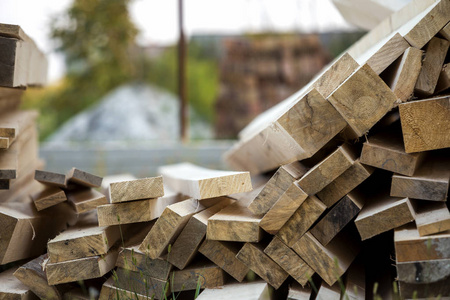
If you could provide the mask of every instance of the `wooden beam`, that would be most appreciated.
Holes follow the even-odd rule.
[[[422,96],[429,96],[434,93],[439,76],[442,69],[450,42],[446,40],[435,37],[433,37],[425,48],[425,56],[423,60],[422,68],[416,83],[415,90],[416,93]]]
[[[306,167],[299,162],[296,161],[289,164],[280,167],[271,178],[264,186],[261,191],[250,204],[248,207],[251,212],[257,215],[267,213],[269,210],[281,196],[291,185],[294,181],[298,179],[305,174],[307,170]]]
[[[326,209],[326,206],[319,200],[313,196],[309,196],[286,223],[278,232],[277,235],[284,243],[290,247],[292,247],[312,225],[313,225]]]
[[[184,269],[194,258],[200,245],[204,239],[206,235],[208,219],[213,215],[225,207],[235,202],[235,201],[230,198],[224,197],[221,201],[215,205],[196,214],[191,217],[171,247],[171,251],[168,257],[168,261],[173,265],[179,269]]]
[[[429,235],[447,231],[450,230],[450,213],[446,203],[440,202],[417,201],[412,202],[415,213],[415,222],[420,235],[421,236]]]
[[[250,191],[252,190],[251,180],[249,172],[240,172],[213,170],[199,167],[189,163],[183,163],[174,165],[162,166],[157,170],[163,175],[165,183],[175,191],[189,196],[199,200],[204,199],[229,195],[232,194]]]
[[[449,41],[450,41],[450,22],[442,28],[439,32],[440,35]]]
[[[40,183],[36,183],[37,188],[37,192],[34,193],[30,196],[34,203],[38,211],[45,209],[58,204],[67,200],[66,194],[61,188],[53,186],[47,186]]]
[[[428,284],[445,280],[447,280],[450,275],[450,272],[448,268],[450,261],[450,259],[441,259],[437,260],[416,261],[412,262],[399,262],[396,264],[398,280],[406,283],[421,284]]]
[[[96,209],[98,207],[107,204],[107,200],[105,196],[101,193],[93,189],[89,188],[87,189],[79,189],[66,192],[67,199],[72,205],[77,212],[77,213],[81,213]]]
[[[311,297],[312,293],[312,289],[309,287],[303,287],[298,284],[294,282],[294,283],[289,286],[287,300],[309,300]]]
[[[241,243],[225,242],[210,240],[206,239],[201,245],[198,251],[221,268],[239,282],[243,281],[249,271],[249,268],[239,260],[235,257],[241,248]]]
[[[438,81],[436,87],[435,92],[438,93],[442,92],[450,88],[450,64],[444,64],[440,73]]]
[[[44,184],[58,187],[65,188],[66,186],[66,178],[65,174],[56,173],[48,171],[38,170],[35,171],[34,179]]]
[[[106,300],[118,298],[123,299],[149,300],[149,295],[143,295],[127,290],[116,287],[114,285],[115,280],[114,279],[112,275],[103,285],[101,291],[100,290],[99,300]],[[159,298],[154,298],[157,299]]]
[[[72,168],[68,173],[66,177],[67,182],[71,183],[75,183],[86,187],[100,187],[103,179],[102,177],[80,170],[76,168]]]
[[[111,182],[109,188],[109,198],[111,203],[117,203],[136,200],[140,200],[144,199],[161,197],[164,195],[164,191],[163,180],[162,176],[157,176],[159,177],[154,177],[138,179],[127,181]]]
[[[222,269],[216,265],[210,262],[203,261],[199,261],[191,265],[183,270],[177,270],[173,272],[171,286],[171,290],[174,292],[186,291],[191,290],[195,290],[199,285],[201,289],[208,288],[213,288],[225,285],[225,275]]]
[[[168,281],[159,279],[153,278],[141,272],[128,270],[121,268],[117,268],[113,273],[115,279],[113,285],[118,288],[142,295],[148,296],[148,299],[164,299],[164,296],[169,292],[166,290],[166,286],[168,286]]]
[[[282,242],[279,238],[275,236],[269,244],[264,250],[264,252],[291,276],[299,283],[303,286],[305,286],[311,278],[315,272],[291,249]]]
[[[280,287],[287,278],[290,275],[286,272],[263,252],[264,246],[259,244],[249,243],[245,243],[242,248],[236,256],[240,260],[259,276],[276,289]]]
[[[16,278],[15,278],[13,274],[17,268],[11,268],[7,270],[0,273],[0,282],[2,282],[0,289],[0,299],[27,300],[36,300],[40,299],[29,289],[29,287],[24,284]]]
[[[436,98],[410,102],[399,105],[400,116],[405,147],[405,151],[408,153],[432,150],[450,147],[450,137],[448,133],[450,130],[450,98],[447,96]]]
[[[235,284],[237,283],[227,284],[218,288],[207,288],[195,299],[200,300],[208,300],[212,299],[219,300],[225,300],[230,298],[230,296],[236,299],[251,299],[266,300],[270,300],[271,298],[272,291],[270,287],[267,283],[259,281],[260,282],[250,282]]]
[[[373,168],[362,164],[358,158],[347,170],[338,177],[319,192],[315,195],[329,208],[332,207],[336,202],[346,195],[363,182],[373,173]]]

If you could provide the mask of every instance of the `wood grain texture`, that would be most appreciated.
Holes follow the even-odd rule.
[[[362,165],[358,158],[347,170],[338,177],[319,192],[315,195],[329,208],[335,204],[339,200],[367,179],[373,172],[373,167]]]
[[[311,226],[313,225],[326,209],[326,207],[320,200],[313,196],[309,196],[280,230],[278,231],[277,235],[284,243],[290,247],[292,247]]]
[[[435,92],[438,93],[442,92],[450,88],[450,64],[444,64],[441,71],[439,75],[439,78],[436,87]]]
[[[311,228],[310,232],[322,245],[326,246],[348,223],[356,217],[356,216],[361,210],[364,204],[364,198],[355,193],[350,193],[345,196],[324,215],[317,224],[316,224]]]
[[[73,168],[67,173],[66,178],[67,182],[75,183],[86,187],[100,187],[102,182],[103,178],[99,176],[83,171],[76,168]]]
[[[296,182],[293,182],[289,188],[286,191],[276,202],[264,216],[261,220],[260,225],[265,231],[273,235],[277,233],[284,225],[296,211],[307,198],[308,196],[298,185]]]
[[[208,288],[213,288],[225,285],[225,275],[222,269],[216,265],[210,262],[204,261],[199,261],[183,270],[177,270],[173,272],[173,282],[171,282],[171,290],[174,292],[186,291],[191,290],[195,290],[199,284],[201,289]]]
[[[362,240],[365,240],[372,237],[387,231],[401,226],[414,220],[414,213],[409,198],[400,198],[385,196],[380,196],[375,199],[368,200],[359,214],[355,221],[355,223]]]
[[[449,41],[450,41],[450,22],[442,28],[439,32],[440,35]]]
[[[164,191],[163,180],[162,176],[158,176],[127,181],[111,182],[109,188],[109,198],[111,203],[117,203],[136,200],[140,200],[144,199],[161,197],[164,195]]]
[[[248,207],[251,212],[257,215],[261,214],[265,214],[275,203],[281,196],[291,185],[294,181],[298,179],[306,173],[306,167],[296,160],[295,162],[280,167],[264,186],[261,191],[250,204]]]
[[[427,284],[440,281],[445,280],[450,276],[449,263],[450,265],[450,259],[441,259],[439,260],[418,261],[412,262],[400,262],[396,264],[398,280],[408,283],[421,284]]]
[[[315,195],[343,173],[354,163],[355,158],[350,147],[346,145],[339,146],[340,147],[311,169],[296,182],[303,191],[309,195]]]
[[[294,283],[290,285],[289,284],[287,300],[309,300],[311,296],[313,290],[309,287],[303,287],[298,284]]]
[[[184,269],[194,258],[200,245],[204,239],[206,235],[208,219],[220,210],[234,202],[231,198],[224,197],[219,203],[196,214],[191,217],[171,247],[171,251],[168,257],[168,261],[173,265],[179,269]]]
[[[397,98],[390,89],[378,75],[365,63],[341,85],[332,93],[328,100],[342,116],[357,136],[362,136],[388,112],[393,108],[397,100]]]
[[[259,276],[276,289],[280,287],[287,278],[290,275],[282,269],[282,268],[266,255],[263,251],[264,246],[256,244],[250,243],[245,243],[242,248],[236,256],[240,260]]]
[[[405,151],[408,153],[432,150],[450,147],[450,137],[448,133],[450,130],[450,98],[447,96],[410,102],[399,105],[399,109],[404,142],[405,146]]]
[[[241,243],[225,242],[210,240],[205,239],[201,245],[198,251],[210,260],[221,268],[235,279],[240,282],[242,282],[249,271],[249,268],[239,260],[235,257],[241,248]]]
[[[70,287],[62,285],[55,286],[48,283],[46,275],[42,265],[45,264],[46,255],[42,255],[28,262],[20,267],[14,272],[14,276],[18,279],[25,285],[30,288],[31,291],[41,299],[63,299],[63,295]]]
[[[167,280],[156,279],[149,276],[140,272],[133,271],[121,268],[117,268],[116,271],[117,281],[114,281],[113,285],[118,288],[142,295],[146,295],[150,299],[154,296],[154,299],[163,299],[166,294],[165,288],[167,284]]]
[[[106,300],[119,298],[124,299],[148,300],[150,296],[146,295],[143,295],[127,290],[119,288],[114,286],[114,279],[112,275],[102,286],[99,297],[99,300]]]
[[[208,300],[212,299],[219,300],[223,300],[230,299],[230,295],[231,296],[236,299],[259,300],[270,300],[272,292],[268,284],[264,282],[248,282],[236,284],[237,283],[227,284],[218,288],[207,288],[195,299],[200,300]]]
[[[62,174],[48,171],[40,170],[36,170],[35,172],[34,179],[44,184],[54,186],[65,188],[66,186],[66,178],[65,174]]]
[[[305,286],[311,278],[315,272],[291,249],[282,242],[279,238],[275,236],[269,244],[264,250],[264,254],[265,253],[280,266],[291,276],[299,283],[303,286]]]
[[[304,234],[291,248],[329,285],[333,285],[346,271],[359,252],[359,246],[343,232],[334,238],[327,246],[323,246],[314,236],[309,233]]]
[[[11,268],[0,273],[0,282],[2,282],[0,289],[0,300],[38,300],[39,298],[24,284],[16,278],[13,274],[17,268]]]
[[[42,184],[38,183],[36,184],[39,185],[38,191],[34,193],[30,196],[34,203],[38,211],[48,208],[62,202],[66,201],[67,199],[65,192],[61,188],[53,186],[46,186]]]
[[[331,300],[335,299],[337,300],[341,299],[341,292],[339,284],[335,283],[335,284],[331,286],[324,282],[322,282],[318,290],[318,292],[316,298],[318,300]]]
[[[72,205],[77,212],[77,213],[81,213],[96,209],[99,206],[107,204],[107,200],[105,196],[101,193],[93,189],[87,188],[89,189],[81,189],[69,191],[66,192],[67,199]]]
[[[415,222],[420,235],[420,236],[424,236],[434,234],[445,231],[450,230],[450,213],[446,203],[440,202],[434,202],[416,201],[412,203],[415,213]]]
[[[435,90],[439,77],[449,46],[450,42],[446,40],[435,37],[433,37],[425,48],[425,55],[423,60],[423,64],[416,83],[415,90],[416,93],[422,96],[429,96],[433,94]]]
[[[204,199],[251,191],[252,189],[251,181],[249,172],[239,172],[215,170],[203,168],[189,163],[183,163],[174,165],[162,166],[157,170],[163,175],[164,181],[169,187],[175,191],[199,200]]]

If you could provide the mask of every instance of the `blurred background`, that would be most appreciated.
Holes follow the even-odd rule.
[[[49,81],[46,87],[27,90],[22,108],[40,110],[39,122],[41,145],[41,155],[47,162],[47,169],[55,171],[66,170],[74,166],[103,175],[128,172],[138,175],[153,173],[157,166],[184,160],[215,168],[224,168],[220,158],[223,152],[231,146],[239,131],[261,112],[281,101],[307,83],[329,62],[361,37],[366,31],[345,21],[331,0],[233,0],[225,1],[191,0],[187,1],[177,0],[154,1],[148,0],[1,0],[0,22],[20,25],[47,55],[49,62]],[[184,62],[183,91],[187,119],[180,118],[180,59]],[[179,51],[181,28],[184,38],[180,41],[185,46]]]

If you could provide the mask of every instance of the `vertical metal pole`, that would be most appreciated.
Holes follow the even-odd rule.
[[[189,118],[188,113],[188,102],[186,90],[186,45],[183,27],[183,0],[178,0],[178,4],[179,10],[178,9],[179,25],[179,32],[178,55],[178,81],[179,97],[181,102],[180,109],[180,138],[183,143],[187,142],[188,138],[188,122]]]

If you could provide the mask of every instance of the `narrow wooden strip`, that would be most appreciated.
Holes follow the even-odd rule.
[[[415,213],[415,222],[420,236],[424,236],[438,233],[443,232],[450,230],[450,213],[446,203],[440,202],[436,202],[414,201],[413,206]]]
[[[110,183],[109,192],[110,203],[118,203],[122,202],[152,198],[162,197],[164,194],[163,180],[162,176],[157,176],[159,177],[154,177],[138,179],[129,181],[124,181],[114,182]]]
[[[52,186],[45,186],[42,184],[38,183],[39,187],[37,192],[30,195],[38,211],[42,210],[47,208],[58,204],[67,200],[66,194],[61,188]]]
[[[221,287],[217,288],[207,288],[195,299],[200,300],[208,300],[212,299],[219,300],[223,300],[230,299],[230,297],[237,299],[251,299],[266,300],[270,300],[272,292],[268,284],[264,282],[248,282],[236,284],[236,283],[231,284],[227,284]]]
[[[441,71],[439,75],[439,78],[436,87],[435,92],[438,93],[442,92],[450,88],[450,64],[444,64]]]
[[[450,22],[442,28],[439,32],[440,35],[449,41],[450,41]]]
[[[105,196],[101,193],[93,189],[83,189],[72,191],[67,191],[66,194],[68,200],[73,206],[78,213],[82,213],[91,210],[95,209],[99,206],[107,204],[107,200]]]
[[[201,289],[208,288],[213,288],[225,285],[225,276],[223,270],[219,267],[209,262],[198,262],[182,270],[178,270],[173,272],[173,280],[171,283],[171,290],[175,292],[195,290],[199,285]]]
[[[440,259],[438,260],[417,261],[411,262],[399,262],[396,264],[398,280],[408,283],[421,284],[427,284],[444,280],[449,280],[447,279],[450,275],[450,271],[448,267],[450,263],[450,259]]]
[[[66,177],[67,182],[71,182],[82,185],[88,187],[100,187],[102,182],[103,178],[99,176],[83,171],[76,168],[72,168],[68,173]]]
[[[121,268],[116,268],[115,275],[117,279],[113,283],[115,287],[135,293],[146,296],[150,299],[163,299],[166,294],[166,290],[167,280],[162,280],[150,277],[143,273],[129,270]]]
[[[6,137],[0,137],[0,149],[8,149],[10,145],[10,139]]]
[[[56,173],[48,171],[38,170],[35,171],[34,179],[40,182],[41,183],[54,186],[65,188],[66,186],[66,178],[65,174]]]
[[[100,290],[99,300],[108,300],[117,298],[122,299],[123,299],[149,300],[149,295],[142,295],[135,292],[119,288],[114,286],[114,276],[111,276],[103,285],[101,291]],[[159,299],[160,295],[158,298],[154,297],[156,298],[154,299]]]

